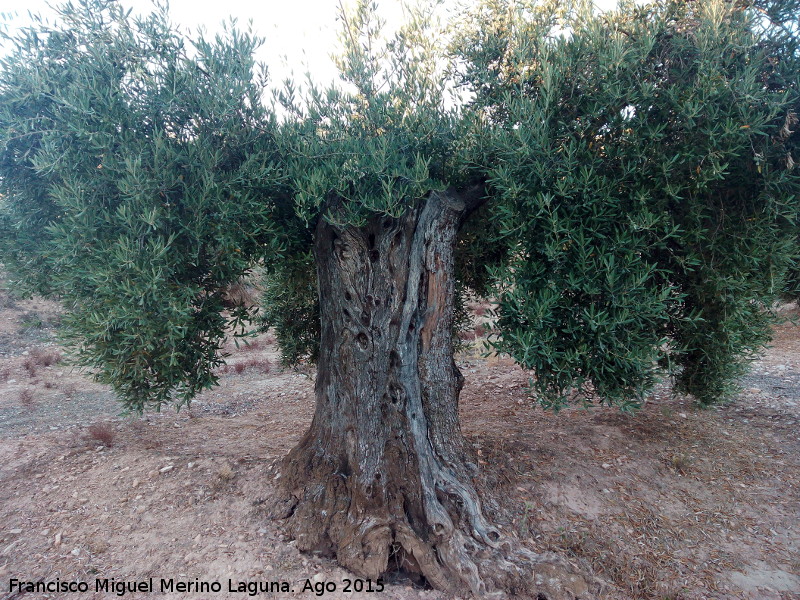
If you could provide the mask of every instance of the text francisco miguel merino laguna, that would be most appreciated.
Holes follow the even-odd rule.
[[[59,579],[48,581],[27,581],[11,578],[9,582],[9,592],[36,593],[73,593],[100,592],[113,593],[118,596],[136,592],[144,593],[158,591],[162,593],[216,593],[222,591],[244,593],[251,597],[261,593],[278,592],[294,592],[289,583],[285,581],[239,581],[227,580],[227,589],[218,581],[202,581],[198,579],[190,581],[160,578],[149,578],[136,581],[125,581],[112,578],[94,579],[94,585],[83,581],[63,581]],[[306,591],[314,591],[314,583],[307,580],[306,584],[311,586]]]
[[[306,579],[301,588],[298,581],[297,589],[293,588],[288,581],[241,581],[227,580],[227,590],[220,581],[185,580],[158,578],[158,591],[162,593],[218,593],[223,591],[231,593],[242,593],[252,597],[263,593],[312,593],[318,597],[331,592],[381,592],[385,589],[383,580],[345,578],[338,582],[330,581],[316,581],[316,575],[314,579]],[[66,593],[109,592],[121,597],[128,593],[152,593],[157,589],[153,582],[157,579],[153,577],[134,581],[118,580],[114,578],[95,579],[93,586],[83,581],[63,581],[57,578],[50,581],[26,581],[13,578],[9,580],[9,592],[28,593]]]

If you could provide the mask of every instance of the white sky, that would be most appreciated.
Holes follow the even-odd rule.
[[[172,22],[184,31],[193,32],[200,27],[211,33],[221,29],[221,24],[233,17],[237,19],[239,28],[244,29],[251,19],[256,34],[267,39],[259,54],[259,59],[269,65],[273,86],[293,73],[298,81],[310,69],[319,84],[336,78],[336,70],[329,56],[337,47],[338,24],[336,20],[338,0],[173,0],[169,3]],[[12,14],[12,19],[5,24],[12,29],[28,22],[27,11],[48,15],[52,14],[47,0],[0,0],[0,12],[5,17]],[[388,23],[403,18],[400,0],[380,0],[380,9]],[[136,13],[147,13],[153,6],[150,0],[122,0],[123,6],[132,7]],[[49,3],[58,4],[60,0]]]
[[[211,33],[219,30],[222,23],[232,17],[237,19],[241,29],[252,19],[254,31],[267,40],[259,55],[259,59],[269,65],[273,87],[292,74],[298,83],[309,69],[315,82],[323,84],[336,78],[336,70],[329,56],[337,47],[338,24],[336,20],[338,0],[170,0],[171,20],[185,31],[196,31],[199,26]],[[0,0],[0,14],[17,15],[5,23],[12,28],[26,22],[28,11],[51,14],[47,0]],[[388,24],[402,20],[401,0],[378,0],[380,10]],[[132,7],[135,12],[146,13],[153,7],[150,0],[121,0],[123,6]],[[615,0],[596,0],[597,4],[604,7],[616,4]],[[59,4],[61,0],[51,0],[51,3]],[[448,0],[448,4],[455,4],[455,0]],[[344,0],[348,6],[351,0]]]

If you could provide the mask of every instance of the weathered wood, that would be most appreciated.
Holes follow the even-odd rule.
[[[453,359],[454,250],[459,226],[469,208],[455,192],[434,194],[399,218],[375,217],[362,227],[336,226],[322,219],[317,226],[314,250],[318,273],[321,319],[321,341],[316,388],[316,412],[308,433],[282,463],[282,481],[287,494],[281,516],[290,516],[288,526],[300,549],[336,556],[341,565],[364,577],[377,578],[395,567],[417,572],[438,589],[484,595],[488,588],[534,591],[531,564],[533,556],[502,542],[500,532],[487,523],[471,478],[478,468],[471,463],[458,420],[458,398],[463,379]],[[525,568],[503,556],[510,553],[530,564]]]

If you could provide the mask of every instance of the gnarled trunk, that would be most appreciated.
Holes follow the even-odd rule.
[[[470,463],[458,419],[458,397],[463,379],[453,360],[452,328],[454,289],[454,247],[465,204],[453,193],[434,194],[399,218],[374,218],[363,227],[335,226],[321,219],[317,229],[314,249],[318,272],[321,319],[321,341],[316,388],[316,412],[309,431],[281,465],[285,495],[283,511],[299,549],[335,555],[341,565],[361,576],[375,578],[396,567],[421,573],[437,589],[483,595],[490,588],[533,592],[533,556],[502,542],[500,532],[487,523],[471,480],[478,468]],[[528,564],[505,560],[509,551]]]

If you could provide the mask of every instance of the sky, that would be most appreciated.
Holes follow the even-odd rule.
[[[336,20],[339,1],[333,0],[169,0],[171,20],[184,31],[195,32],[199,26],[212,33],[220,30],[222,23],[233,17],[237,19],[240,28],[244,28],[252,20],[254,31],[267,40],[258,58],[269,65],[272,81],[276,83],[293,74],[300,80],[309,69],[317,82],[330,81],[336,77],[336,70],[329,56],[337,46],[338,24]],[[0,0],[0,11],[11,28],[27,22],[28,11],[51,15],[47,0]],[[380,9],[388,23],[403,19],[400,0],[380,0]],[[153,5],[149,0],[121,0],[122,5],[133,8],[136,13],[147,13]],[[351,0],[344,0],[347,6]]]
[[[336,70],[329,56],[337,47],[338,24],[336,18],[339,0],[170,0],[170,14],[173,22],[186,32],[195,32],[199,26],[211,33],[219,31],[222,23],[233,17],[237,19],[240,27],[244,27],[252,20],[254,32],[267,39],[257,58],[269,65],[272,81],[275,85],[293,74],[295,80],[302,80],[309,70],[318,84],[336,79]],[[51,15],[47,0],[0,0],[0,14],[6,17],[6,24],[11,28],[26,23],[28,11]],[[401,0],[378,0],[379,9],[388,23],[403,22]],[[151,0],[121,0],[123,6],[132,7],[136,13],[147,13],[152,7]],[[615,0],[598,0],[597,4],[603,7],[613,4]],[[458,0],[446,0],[446,4],[455,6]],[[48,3],[60,4],[60,0],[52,0]],[[353,0],[344,0],[346,7]]]

